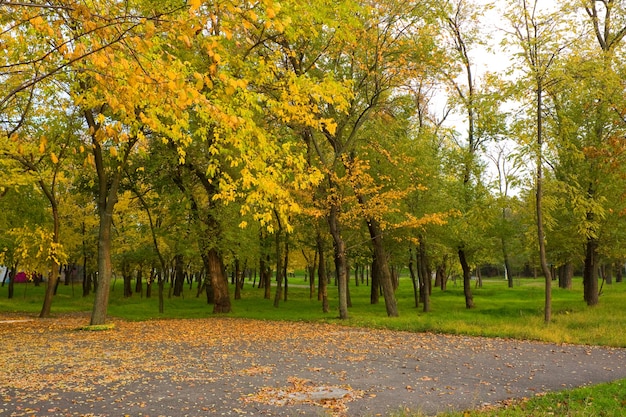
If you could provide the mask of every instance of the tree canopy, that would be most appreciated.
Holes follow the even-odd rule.
[[[302,3],[294,0],[256,2],[198,1],[97,0],[83,4],[61,1],[0,3],[0,78],[4,87],[0,96],[0,262],[12,269],[46,274],[49,288],[40,316],[49,316],[58,273],[67,265],[78,266],[98,283],[91,324],[104,324],[112,274],[144,276],[147,283],[182,282],[183,274],[198,274],[215,313],[231,311],[231,297],[226,269],[257,269],[269,292],[269,273],[287,281],[287,270],[295,267],[334,273],[339,285],[339,317],[348,318],[350,271],[368,267],[372,275],[372,303],[377,302],[379,287],[389,316],[399,315],[394,292],[398,284],[396,269],[416,263],[415,285],[427,309],[432,276],[442,288],[451,275],[463,276],[466,308],[474,307],[470,282],[483,265],[503,265],[506,276],[540,267],[546,276],[546,318],[549,322],[549,284],[556,269],[570,265],[583,271],[587,305],[598,303],[598,275],[625,262],[622,244],[625,110],[623,53],[626,13],[615,1],[567,1],[550,8],[536,1],[512,0],[501,6],[468,0],[406,2],[391,0]],[[500,16],[503,28],[489,26],[493,16]],[[494,61],[507,59],[510,65],[490,66]]]

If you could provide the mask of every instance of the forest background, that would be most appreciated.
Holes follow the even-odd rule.
[[[585,304],[597,305],[601,282],[621,281],[624,260],[624,139],[626,104],[624,91],[623,38],[626,33],[626,7],[612,0],[575,0],[560,2],[558,10],[541,8],[538,1],[513,0],[488,4],[462,0],[442,2],[358,1],[329,2],[263,1],[252,3],[187,1],[97,0],[90,2],[1,2],[0,72],[3,88],[0,98],[0,260],[13,275],[20,270],[47,276],[47,289],[40,315],[49,316],[59,273],[81,273],[86,294],[95,289],[91,324],[105,324],[113,270],[124,278],[126,295],[132,295],[131,281],[156,283],[162,300],[165,283],[172,282],[175,297],[189,275],[201,281],[216,314],[232,311],[226,267],[235,275],[235,299],[246,272],[257,271],[267,299],[275,279],[274,304],[280,301],[289,270],[303,266],[317,281],[323,311],[328,311],[328,276],[336,280],[339,318],[348,318],[350,270],[369,275],[372,305],[382,296],[387,316],[400,315],[396,298],[399,269],[408,266],[417,299],[428,312],[432,284],[445,288],[448,278],[459,275],[467,309],[473,308],[472,277],[480,278],[481,265],[500,265],[511,287],[517,274],[540,271],[545,278],[545,322],[551,321],[552,279],[565,289],[571,287],[574,270],[583,274]],[[477,73],[476,52],[486,50],[512,59],[505,70]],[[497,33],[490,25],[497,15]]]

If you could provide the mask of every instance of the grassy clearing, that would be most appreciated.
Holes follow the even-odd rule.
[[[476,309],[466,310],[461,284],[450,283],[447,291],[433,290],[431,313],[423,313],[421,308],[415,308],[410,280],[403,278],[397,293],[400,317],[387,318],[382,297],[378,305],[370,305],[369,286],[351,284],[350,293],[353,306],[349,309],[350,318],[341,323],[346,325],[422,332],[427,331],[480,336],[513,338],[560,343],[568,343],[626,347],[626,282],[604,286],[599,306],[588,308],[583,301],[581,279],[576,279],[572,290],[553,289],[553,321],[546,325],[543,321],[544,288],[542,280],[527,279],[517,280],[515,288],[509,289],[503,279],[484,280],[483,288],[473,288]],[[319,322],[338,322],[336,289],[332,284],[329,288],[331,312],[323,315],[320,303],[316,298],[310,299],[307,284],[301,276],[291,279],[287,302],[281,300],[279,308],[273,306],[273,290],[271,300],[263,299],[263,290],[251,287],[251,283],[246,283],[241,300],[233,300],[233,312],[229,316],[268,320],[285,320]],[[139,321],[157,318],[199,318],[211,315],[211,309],[203,295],[196,297],[196,288],[186,287],[184,297],[168,297],[166,289],[164,314],[158,314],[158,301],[155,289],[151,298],[135,294],[129,298],[122,298],[122,285],[119,280],[112,288],[109,311],[110,316]],[[43,298],[44,287],[35,287],[31,284],[17,284],[14,299],[7,300],[7,287],[0,287],[0,311],[34,315],[39,312]],[[53,314],[91,310],[93,296],[82,298],[80,286],[61,286],[52,307]]]

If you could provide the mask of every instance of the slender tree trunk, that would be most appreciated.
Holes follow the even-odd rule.
[[[126,299],[127,298],[132,296],[132,288],[131,284],[132,278],[131,271],[129,265],[125,264],[122,268],[123,280],[123,295]]]
[[[14,266],[10,269],[9,273],[8,294],[8,299],[13,299],[14,297],[14,290],[15,278],[17,274],[17,269],[19,265],[19,262],[16,262]]]
[[[513,279],[510,263],[508,249],[505,238],[501,239],[503,257],[504,263],[504,271],[506,280],[508,284],[508,288],[513,288],[514,284]],[[504,215],[505,210],[503,208],[503,218],[505,218],[505,213]]]
[[[243,283],[242,278],[242,272],[240,269],[240,262],[238,258],[235,258],[234,262],[235,284],[235,290],[234,299],[237,300],[241,299],[241,287]]]
[[[270,266],[270,254],[266,255],[265,271],[263,276],[264,286],[264,298],[267,299],[271,299],[271,290],[272,284],[271,286],[272,274],[272,270]]]
[[[174,258],[174,283],[173,294],[175,297],[179,297],[183,295],[184,279],[184,258],[182,254],[176,254]]]
[[[283,272],[282,257],[280,239],[281,231],[280,227],[276,233],[275,238],[276,265],[276,287],[274,300],[273,304],[275,308],[279,307],[280,300],[282,296],[283,286]]]
[[[430,312],[430,306],[431,280],[431,271],[429,267],[428,262],[426,251],[426,245],[424,239],[420,238],[419,250],[418,254],[420,259],[419,266],[422,270],[423,284],[422,298],[423,306],[423,312]]]
[[[399,315],[392,277],[386,251],[383,242],[382,231],[377,221],[371,219],[368,223],[368,227],[378,265],[380,275],[379,277],[383,292],[383,296],[385,301],[386,310],[388,317],[396,317]]]
[[[314,296],[315,292],[315,272],[317,260],[317,251],[316,249],[314,256],[313,262],[312,263],[307,265],[307,268],[309,280],[309,296],[311,300]]]
[[[326,271],[326,267],[325,252],[324,245],[322,237],[320,233],[318,233],[316,239],[317,245],[317,249],[319,254],[318,271],[319,298],[322,302],[322,307],[323,313],[329,313],[329,305],[327,291],[327,284],[328,280]]]
[[[259,268],[260,272],[259,283],[259,288],[264,288],[264,299],[271,299],[271,288],[269,276],[270,274],[268,266],[266,263],[266,259],[264,254],[262,254],[259,259]]]
[[[371,276],[370,299],[370,304],[379,304],[380,288],[380,282],[379,278],[380,274],[378,266],[378,262],[375,253],[372,257]]]
[[[284,301],[286,302],[288,299],[288,289],[289,283],[288,285],[289,280],[288,275],[289,252],[289,235],[287,232],[285,235],[285,249],[283,265],[284,288]]]
[[[144,267],[140,266],[137,271],[135,287],[135,292],[140,294],[142,298],[143,296],[143,291],[142,272],[143,268]]]
[[[588,306],[593,306],[598,304],[599,298],[599,294],[597,268],[597,248],[598,244],[597,240],[593,238],[589,238],[586,243],[585,258],[583,275],[584,293],[584,299]]]
[[[413,287],[415,306],[417,309],[419,306],[419,301],[420,297],[419,292],[419,287],[418,280],[416,274],[413,253],[411,248],[410,250],[410,257],[409,261],[408,266]]]
[[[333,238],[334,246],[336,275],[338,280],[339,315],[339,319],[346,319],[350,316],[348,314],[347,291],[347,260],[345,243],[341,235],[341,232],[339,224],[339,209],[336,205],[332,205],[328,217],[328,221],[331,235]]]
[[[50,317],[52,303],[58,278],[59,265],[57,259],[56,254],[53,254],[50,264],[50,275],[46,285],[46,288],[43,305],[39,315],[40,318]],[[49,199],[52,207],[53,227],[53,236],[52,241],[55,246],[59,243],[59,218],[58,207],[56,203],[56,200],[52,194],[46,192],[47,195],[50,195]]]
[[[167,271],[163,270],[163,271],[157,274],[158,284],[158,310],[160,314],[164,314],[164,289],[165,283],[168,279],[168,277],[169,273]]]
[[[542,150],[543,143],[542,122],[542,113],[543,109],[542,100],[542,82],[539,81],[537,87],[537,106],[536,110],[537,114],[537,137],[536,178],[536,204],[537,226],[537,233],[539,245],[539,251],[540,263],[545,280],[545,295],[544,318],[545,323],[551,322],[551,302],[552,298],[551,285],[552,279],[550,269],[547,262],[543,216],[543,174],[542,167],[543,163]]]
[[[464,292],[466,304],[466,308],[470,309],[475,307],[471,290],[471,269],[467,261],[465,252],[463,249],[459,248],[458,252],[459,258],[463,273],[463,280]]]

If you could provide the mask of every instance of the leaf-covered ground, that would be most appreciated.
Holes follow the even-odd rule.
[[[348,328],[337,325],[259,321],[217,318],[139,322],[114,321],[114,330],[100,331],[77,330],[89,322],[86,315],[74,315],[45,320],[0,316],[0,416],[172,416],[249,415],[288,416],[302,415],[369,416],[385,415],[403,409],[420,410],[429,414],[454,409],[468,409],[543,392],[626,377],[626,350],[579,346],[565,346],[506,340]]]

